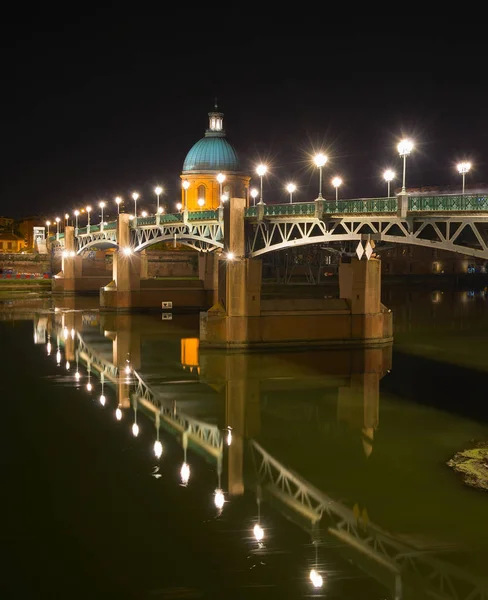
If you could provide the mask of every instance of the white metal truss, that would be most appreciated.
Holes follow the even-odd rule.
[[[369,235],[376,241],[424,246],[452,251],[479,258],[488,259],[488,216],[469,215],[449,216],[418,216],[403,218],[392,216],[372,217],[374,216],[355,216],[322,220],[312,217],[300,217],[296,218],[274,217],[253,223],[253,233],[248,242],[249,256],[256,257],[271,251],[310,244],[360,240]]]
[[[206,222],[163,224],[156,226],[140,226],[131,230],[131,236],[133,240],[134,251],[139,251],[149,246],[159,242],[167,242],[169,241],[181,243],[203,252],[211,251],[217,248],[223,248],[223,236],[222,223],[218,221],[211,222],[205,221]]]
[[[75,249],[77,254],[80,254],[92,247],[95,247],[103,243],[104,246],[117,247],[117,234],[116,229],[107,229],[102,231],[97,231],[89,233],[78,234],[75,238]],[[61,240],[64,246],[64,238]]]
[[[135,389],[133,395],[136,399],[143,399],[153,405],[164,419],[178,431],[186,433],[189,438],[200,443],[205,447],[212,447],[216,456],[221,456],[223,448],[223,437],[220,429],[216,426],[193,418],[179,411],[175,410],[173,406],[165,403],[161,396],[155,393],[136,371],[134,371],[135,383]]]
[[[86,363],[95,367],[97,371],[104,374],[111,382],[115,383],[118,381],[119,373],[119,369],[112,363],[108,361],[92,349],[84,340],[80,333],[77,331],[77,339],[78,343],[77,352],[80,359]]]
[[[380,563],[389,567],[399,578],[395,586],[395,596],[400,600],[402,596],[402,582],[421,587],[422,591],[438,600],[488,600],[488,581],[476,578],[454,565],[441,560],[433,555],[406,544],[375,525],[359,520],[352,510],[331,498],[305,480],[282,465],[255,441],[250,440],[259,483],[264,489],[277,491],[279,496],[289,498],[291,505],[298,503],[304,507],[304,512],[311,514],[317,523],[326,517],[328,531],[343,543],[347,544]]]
[[[142,378],[139,373],[133,371],[135,388],[132,396],[138,399],[143,399],[153,405],[159,413],[175,430],[180,431],[193,441],[200,444],[205,448],[211,448],[213,456],[222,458],[223,446],[223,434],[217,426],[193,418],[179,411],[175,411],[173,406],[166,403]],[[105,359],[96,352],[86,343],[81,334],[77,332],[76,336],[78,344],[76,352],[79,358],[86,364],[96,369],[99,373],[103,373],[106,378],[114,383],[118,381],[119,376],[125,377],[115,365]]]

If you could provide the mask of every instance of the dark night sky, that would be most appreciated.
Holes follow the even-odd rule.
[[[485,68],[472,61],[467,68],[463,42],[410,38],[408,48],[392,43],[366,38],[305,38],[285,36],[262,40],[237,40],[222,51],[222,45],[208,43],[196,45],[165,41],[150,32],[116,23],[109,29],[90,30],[89,19],[73,25],[31,25],[11,31],[11,37],[3,39],[0,114],[0,214],[17,217],[38,213],[50,218],[99,199],[108,200],[136,189],[142,194],[141,209],[155,200],[152,190],[156,182],[165,186],[167,199],[173,205],[179,192],[179,176],[186,153],[204,134],[215,95],[222,110],[228,139],[236,148],[244,167],[251,171],[260,160],[268,162],[271,172],[265,183],[265,201],[288,201],[284,186],[290,178],[299,184],[296,200],[313,200],[318,189],[318,172],[311,167],[307,156],[320,148],[330,156],[324,171],[324,193],[333,196],[330,180],[337,173],[345,179],[341,197],[382,196],[387,190],[380,173],[388,165],[402,175],[396,144],[402,133],[415,139],[417,146],[407,165],[407,186],[457,184],[460,180],[454,166],[459,159],[470,158],[475,166],[467,181],[475,183],[488,182],[488,87]],[[477,56],[476,43],[471,41],[470,55]]]

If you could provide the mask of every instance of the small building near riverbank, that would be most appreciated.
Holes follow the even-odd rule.
[[[25,245],[24,239],[16,234],[9,232],[2,232],[0,235],[0,253],[16,253],[20,252],[24,249]]]

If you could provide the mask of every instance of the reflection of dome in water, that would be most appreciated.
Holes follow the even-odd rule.
[[[373,450],[374,428],[362,428],[362,442],[364,453],[368,459]]]

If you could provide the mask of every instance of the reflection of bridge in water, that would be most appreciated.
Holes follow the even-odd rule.
[[[358,566],[387,587],[395,599],[418,598],[436,598],[450,600],[488,600],[488,584],[446,561],[440,559],[432,549],[417,548],[369,521],[367,515],[338,501],[279,460],[262,442],[262,418],[273,413],[273,406],[262,406],[261,394],[281,393],[285,390],[309,391],[330,388],[337,389],[337,418],[359,431],[365,454],[371,454],[379,413],[379,382],[391,365],[391,349],[376,349],[305,353],[285,353],[286,369],[270,355],[198,353],[198,338],[187,337],[170,322],[148,321],[146,327],[135,317],[127,315],[102,316],[74,311],[58,311],[51,316],[37,318],[35,330],[37,342],[56,343],[64,352],[63,360],[77,368],[83,364],[89,383],[92,375],[100,378],[101,383],[110,385],[116,392],[118,419],[124,410],[132,409],[134,416],[132,432],[138,434],[137,414],[142,412],[155,423],[154,451],[157,457],[162,451],[159,434],[160,426],[174,434],[185,450],[181,473],[182,481],[187,484],[191,477],[187,449],[193,449],[217,466],[218,486],[215,492],[215,504],[222,509],[224,501],[243,494],[246,489],[254,490],[259,504],[268,501],[296,523],[311,533],[318,548],[324,540],[324,534],[337,541],[343,554]],[[144,347],[149,339],[157,340],[164,330],[166,355],[151,372],[144,367]],[[312,578],[312,585],[320,585],[319,572],[326,579],[327,573],[317,564]],[[199,392],[191,398],[188,389],[195,386]],[[179,365],[173,358],[177,350],[179,354]],[[255,529],[257,539],[264,534]]]

